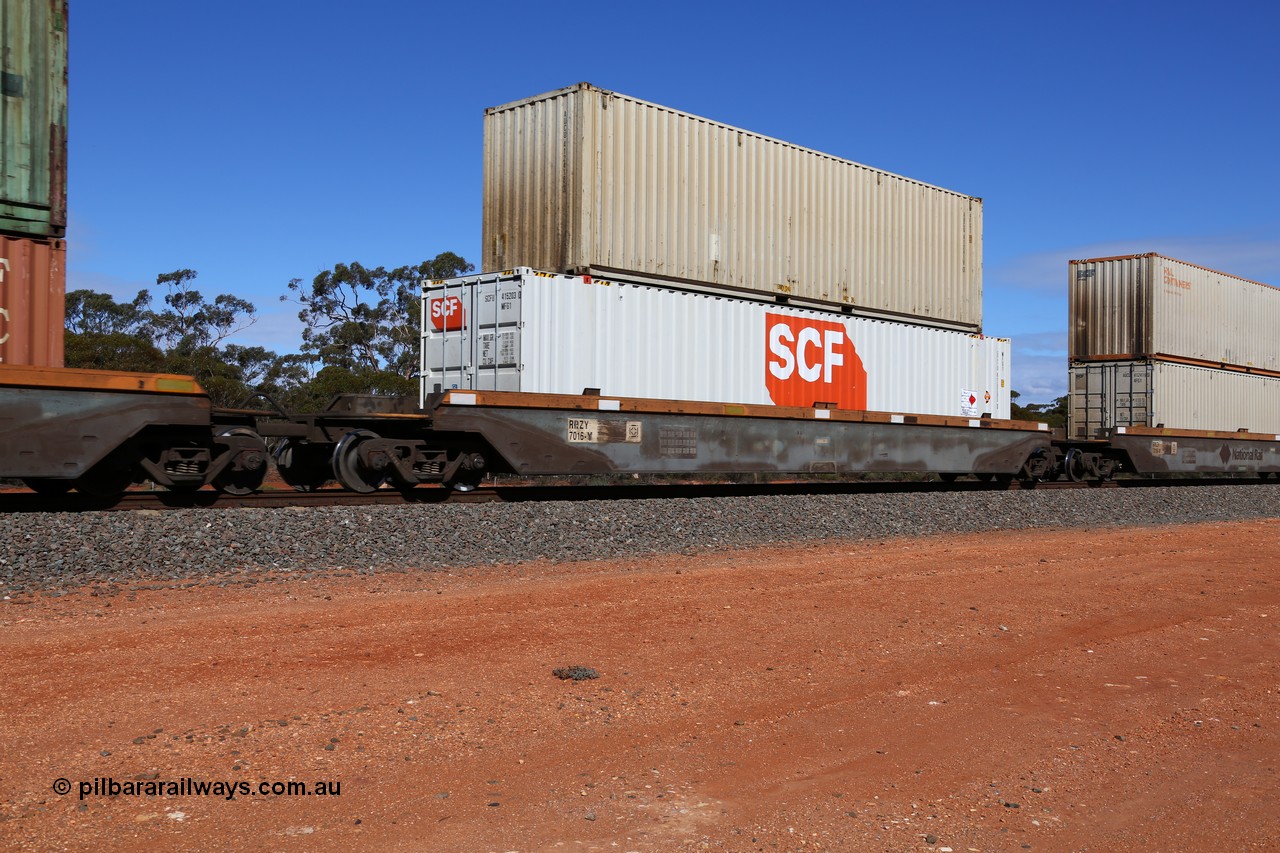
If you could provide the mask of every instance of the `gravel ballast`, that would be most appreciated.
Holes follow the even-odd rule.
[[[0,517],[0,599],[19,600],[41,591],[55,594],[87,586],[116,591],[156,582],[165,586],[188,582],[236,583],[281,573],[336,573],[420,570],[545,559],[555,561],[592,560],[824,540],[876,539],[1023,528],[1081,528],[1280,518],[1280,485],[1259,485],[1091,490],[775,496],[648,500],[288,509],[217,509],[67,514],[13,514]]]

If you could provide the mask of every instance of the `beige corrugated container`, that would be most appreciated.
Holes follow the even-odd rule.
[[[1232,365],[1264,372],[1280,372],[1280,289],[1152,253],[1069,262],[1070,358],[1074,361],[1141,359],[1177,359],[1206,366]]]
[[[574,86],[485,111],[482,265],[494,272],[522,266],[566,272],[637,274],[782,295],[794,300],[854,307],[857,313],[969,330],[981,329],[982,263],[982,200],[582,83]]]
[[[45,240],[0,235],[0,364],[52,367],[62,367],[64,363],[65,268],[65,242],[61,240]]]
[[[1069,437],[1094,438],[1103,430],[1124,426],[1163,426],[1170,429],[1232,431],[1246,429],[1255,432],[1280,434],[1280,378],[1162,361],[1119,361],[1115,362],[1078,362],[1071,366]]]

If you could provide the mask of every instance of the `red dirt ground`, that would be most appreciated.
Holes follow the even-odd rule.
[[[142,591],[108,598],[82,593],[0,606],[0,846],[49,848],[508,850],[1236,850],[1274,847],[1280,839],[1279,581],[1280,520],[1078,532],[1012,532],[878,543],[856,542],[605,563],[521,566]],[[153,787],[186,779],[248,783],[253,792],[222,796],[78,793],[97,779]],[[255,791],[259,782],[340,782],[339,796],[272,796]],[[599,679],[562,682],[551,670],[572,665],[593,667]],[[50,788],[59,777],[72,783],[66,796]]]

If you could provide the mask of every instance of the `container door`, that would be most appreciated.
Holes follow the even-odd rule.
[[[1074,438],[1092,438],[1107,426],[1107,413],[1109,409],[1106,398],[1107,388],[1106,374],[1113,369],[1113,365],[1102,363],[1075,364],[1071,370],[1072,375],[1069,414],[1069,435]]]
[[[1149,362],[1116,364],[1111,372],[1112,392],[1109,396],[1112,401],[1113,411],[1110,426],[1150,426],[1151,412],[1152,366]]]
[[[474,373],[471,387],[480,390],[521,391],[520,372],[523,277],[493,279],[473,289],[473,311],[470,323],[474,342]]]
[[[464,280],[455,280],[425,289],[423,296],[422,363],[424,394],[432,392],[437,385],[442,390],[470,388],[469,373],[472,364],[470,335],[467,326],[467,310],[475,284]]]

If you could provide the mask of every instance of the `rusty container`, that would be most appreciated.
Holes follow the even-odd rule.
[[[482,268],[495,272],[521,267],[604,276],[641,276],[763,293],[794,305],[837,306],[865,316],[979,332],[982,318],[982,199],[974,197],[583,83],[485,111]]]
[[[67,0],[0,0],[0,199],[0,233],[21,234],[44,238],[65,237],[67,218]]]
[[[62,367],[64,363],[65,265],[65,241],[36,239],[0,235],[0,364],[48,367]]]
[[[1068,284],[1070,325],[1069,353],[1072,363],[1156,359],[1212,368],[1235,367],[1262,374],[1280,377],[1280,288],[1155,254],[1154,253],[1070,261]]]

